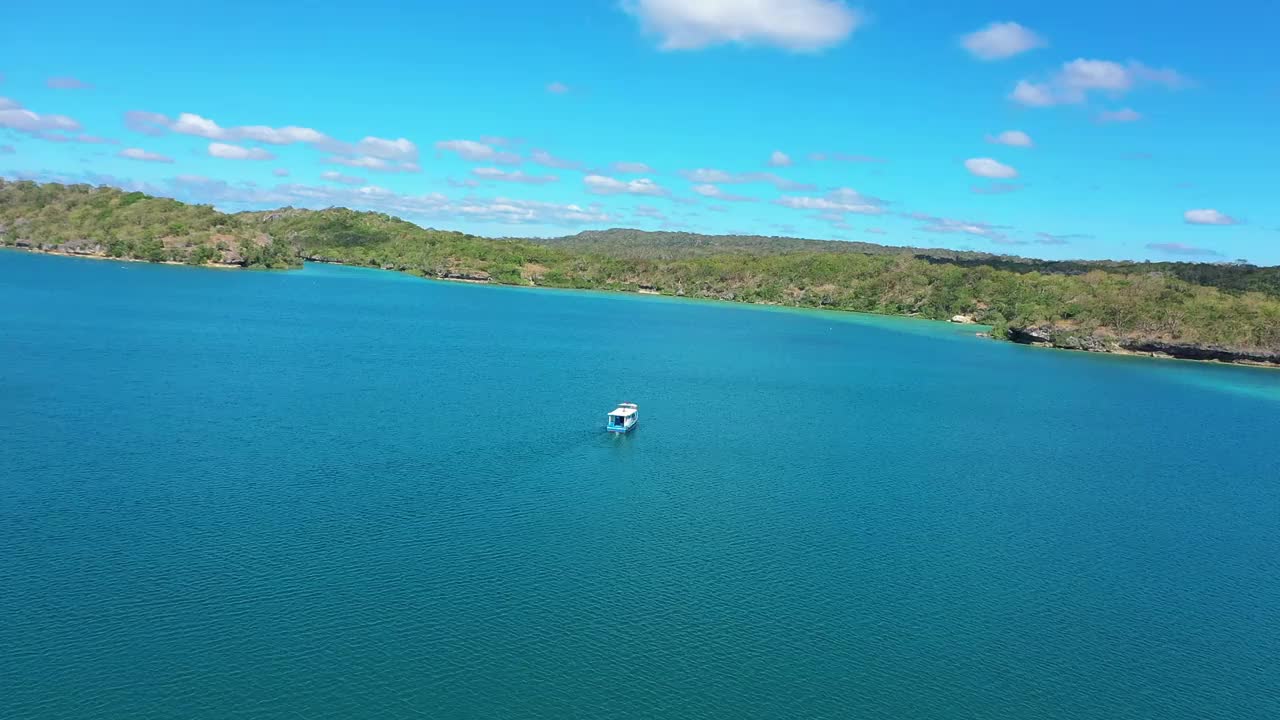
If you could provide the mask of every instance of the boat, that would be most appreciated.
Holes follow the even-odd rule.
[[[620,403],[616,409],[609,413],[606,428],[609,432],[624,433],[628,432],[638,424],[638,406],[633,403]]]

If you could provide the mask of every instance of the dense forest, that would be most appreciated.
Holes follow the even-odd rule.
[[[676,259],[728,253],[744,253],[760,255],[773,255],[803,252],[844,253],[886,255],[915,255],[957,260],[982,261],[996,256],[984,253],[936,248],[923,248],[888,246],[862,242],[822,240],[777,236],[739,235],[713,235],[676,231],[649,231],[615,228],[610,230],[585,231],[569,236],[541,239],[540,243],[580,252],[626,258],[649,259]]]
[[[31,182],[0,182],[0,244],[81,254],[136,259],[158,262],[216,263],[258,267],[283,268],[299,264],[294,250],[250,225],[241,222],[206,205],[193,205],[141,193],[82,185],[39,184]]]
[[[1134,262],[1107,260],[1075,260],[1057,261],[952,249],[888,246],[859,242],[804,239],[786,237],[737,235],[705,235],[687,232],[610,229],[541,240],[545,244],[572,250],[625,258],[672,259],[741,252],[764,255],[804,252],[824,252],[884,255],[908,255],[935,263],[955,264],[971,267],[985,266],[1022,273],[1032,272],[1077,275],[1097,270],[1125,274],[1160,272],[1194,283],[1235,291],[1257,291],[1280,297],[1280,266],[1260,267],[1242,261],[1209,263],[1174,262]]]
[[[551,287],[657,292],[668,295],[948,319],[958,315],[992,326],[995,336],[1034,337],[1057,346],[1115,350],[1159,344],[1226,347],[1256,361],[1280,363],[1280,269],[1237,264],[1091,262],[1057,262],[960,252],[800,239],[610,230],[545,241],[485,238],[462,233],[429,229],[384,214],[336,208],[318,211],[294,209],[223,214],[213,208],[104,187],[0,181],[0,244],[53,252],[197,264],[213,263],[274,268],[295,266],[305,259],[386,268],[428,277]]]

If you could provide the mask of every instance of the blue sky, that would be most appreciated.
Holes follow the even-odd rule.
[[[647,0],[539,3],[487,0],[458,4],[367,2],[339,6],[294,2],[229,2],[181,7],[159,2],[69,2],[17,4],[3,10],[7,34],[0,65],[0,171],[6,176],[108,183],[230,208],[339,205],[390,212],[426,225],[492,235],[555,235],[612,226],[786,235],[982,250],[1043,257],[1280,261],[1280,45],[1273,40],[1277,9],[1271,0],[1225,0],[1210,7],[1086,0],[1040,6],[1008,2],[841,2],[837,0]]]

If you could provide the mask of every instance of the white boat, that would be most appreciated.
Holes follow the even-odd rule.
[[[638,406],[633,403],[620,403],[616,409],[608,414],[606,429],[611,432],[620,433],[626,433],[635,427],[638,423]]]

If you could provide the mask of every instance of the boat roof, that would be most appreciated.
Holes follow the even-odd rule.
[[[612,416],[628,416],[636,413],[637,409],[633,407],[620,407],[609,413]]]

